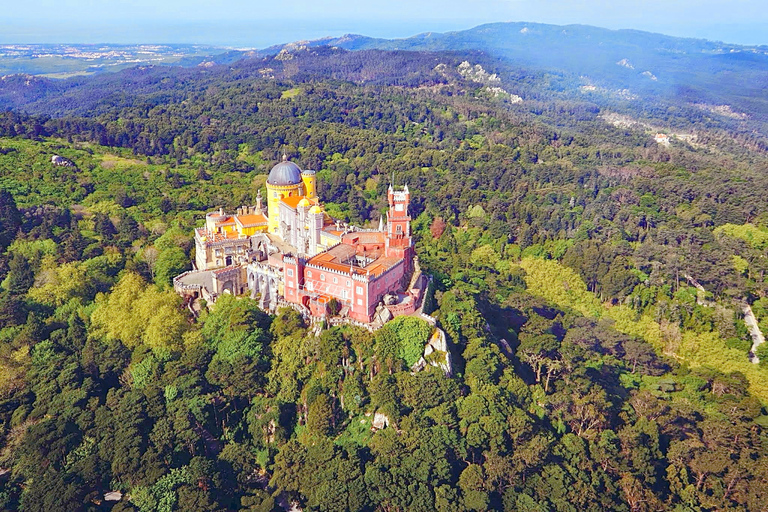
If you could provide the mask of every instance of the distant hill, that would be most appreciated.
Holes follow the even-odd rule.
[[[190,45],[151,46],[89,45],[4,46],[0,64],[0,71],[56,78],[72,77],[65,83],[42,82],[26,77],[4,77],[0,90],[0,107],[17,108],[85,84],[80,74],[123,69],[137,64],[143,66],[157,64],[212,69],[217,65],[232,65],[240,61],[259,61],[282,53],[297,56],[302,50],[329,47],[351,51],[374,50],[420,52],[452,52],[457,55],[485,55],[485,59],[509,86],[519,84],[523,75],[549,76],[537,82],[538,92],[575,94],[599,103],[641,99],[687,105],[698,104],[763,123],[768,122],[768,46],[744,46],[698,39],[680,38],[633,30],[613,30],[581,25],[562,26],[519,22],[484,24],[468,30],[443,33],[425,33],[402,39],[378,39],[354,34],[278,45],[259,51],[241,51]],[[330,64],[344,64],[331,73],[335,78],[366,82],[374,66],[335,54]],[[402,72],[389,65],[372,73],[381,80],[388,72],[401,79]],[[305,57],[302,62],[314,73],[329,76],[318,66],[312,66]],[[108,86],[120,78],[95,79]],[[403,65],[409,60],[405,53],[396,59]],[[355,70],[363,67],[368,71],[358,77]],[[324,54],[320,61],[328,60],[328,54]],[[29,110],[47,110],[42,107]]]
[[[375,49],[421,51],[449,51],[478,50],[504,60],[511,65],[573,74],[580,79],[573,86],[584,87],[586,91],[608,88],[651,97],[660,94],[693,102],[724,104],[768,118],[768,46],[744,46],[697,39],[681,38],[633,30],[613,30],[581,25],[560,26],[533,23],[509,22],[482,25],[468,30],[444,33],[424,33],[409,38],[389,40],[353,35],[280,45],[263,50],[261,54],[274,54],[283,50],[290,51],[301,47],[330,46],[353,50]]]
[[[463,78],[456,72],[456,67],[465,59],[490,67],[494,62],[479,52],[418,52],[367,50],[355,52],[321,46],[289,54],[273,55],[265,57],[235,58],[232,52],[193,67],[165,66],[138,66],[117,72],[59,80],[29,75],[13,75],[0,78],[0,110],[6,109],[47,116],[61,117],[73,115],[91,117],[121,108],[139,105],[150,107],[196,98],[200,91],[210,87],[221,87],[260,79],[305,82],[327,79],[374,85],[391,85],[413,87],[443,83]],[[538,80],[528,77],[540,88],[546,85],[540,76]],[[441,64],[451,70],[439,72],[434,69]]]
[[[768,135],[768,46],[751,47],[626,30],[617,31],[579,25],[561,26],[526,23],[494,23],[459,32],[421,34],[406,39],[390,40],[354,35],[290,43],[256,51],[229,50],[213,55],[192,54],[195,48],[186,48],[189,54],[174,61],[174,66],[144,64],[114,73],[101,73],[91,76],[76,76],[63,80],[25,74],[7,75],[0,79],[0,108],[51,116],[96,116],[117,108],[141,105],[148,107],[187,100],[202,88],[255,79],[268,79],[307,82],[323,79],[418,88],[465,79],[475,84],[470,76],[457,77],[458,65],[464,60],[499,78],[495,85],[526,102],[531,113],[538,115],[542,110],[535,103],[555,99],[590,105],[586,108],[614,112],[645,122],[646,129],[716,127],[763,141]],[[215,48],[196,48],[200,51],[214,52]]]

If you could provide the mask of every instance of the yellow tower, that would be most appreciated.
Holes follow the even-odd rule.
[[[304,195],[304,185],[301,171],[295,163],[288,161],[287,156],[283,154],[283,160],[272,168],[270,172],[266,183],[267,193],[267,201],[269,224],[268,231],[273,234],[278,232],[279,222],[279,206],[281,199],[288,197]]]
[[[303,182],[304,188],[304,192],[307,198],[311,199],[315,198],[317,194],[316,177],[316,171],[312,170],[305,170],[301,172],[301,177]]]

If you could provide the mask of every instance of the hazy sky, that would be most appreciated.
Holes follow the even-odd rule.
[[[202,43],[263,48],[270,45],[298,40],[354,33],[380,37],[404,37],[426,31],[462,30],[483,23],[503,21],[523,21],[562,24],[586,24],[610,28],[631,28],[681,36],[699,37],[743,44],[768,44],[768,10],[765,0],[400,0],[277,0],[268,2],[257,0],[4,0],[0,15],[0,42],[34,42]]]

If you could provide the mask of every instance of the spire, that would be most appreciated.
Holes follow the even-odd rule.
[[[261,214],[263,210],[262,209],[262,199],[261,190],[260,188],[257,192],[256,201],[256,212],[257,214]]]
[[[384,226],[383,215],[380,215],[379,227],[378,230],[379,232],[383,232],[384,230]]]
[[[405,184],[404,187],[404,191],[405,193],[409,193],[409,190],[407,184]]]
[[[282,161],[284,162],[288,160],[287,154],[284,152],[283,151]]]

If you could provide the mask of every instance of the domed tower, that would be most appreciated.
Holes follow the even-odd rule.
[[[281,199],[287,197],[304,195],[302,175],[300,168],[294,163],[289,161],[284,154],[282,161],[273,167],[270,172],[266,183],[267,193],[267,200],[269,224],[268,231],[274,234],[278,232],[279,220],[279,204]]]

